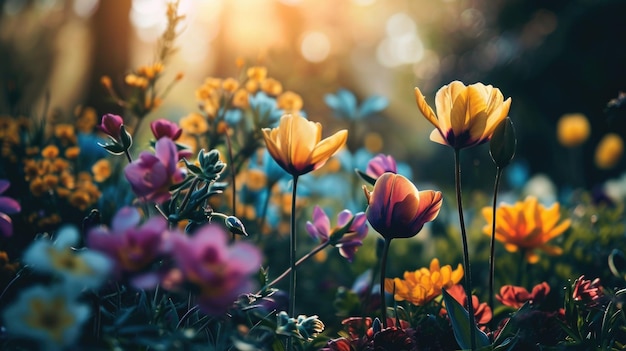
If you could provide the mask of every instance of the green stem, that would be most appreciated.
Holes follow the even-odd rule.
[[[492,311],[494,311],[494,291],[495,269],[495,241],[496,219],[496,214],[497,196],[502,172],[502,168],[497,167],[494,188],[493,200],[492,207],[493,211],[492,216],[492,222],[490,246],[490,264],[489,287],[489,305]],[[490,326],[492,330],[495,330],[494,320],[492,319]]]
[[[454,156],[455,154],[455,179],[457,203],[458,208],[461,232],[463,248],[463,255],[465,278],[465,290],[468,297],[468,305],[469,323],[471,346],[472,351],[476,349],[475,321],[474,310],[471,295],[472,297],[472,290],[471,271],[467,238],[466,230],[464,220],[462,204],[461,179],[460,158],[460,149],[455,149]]]
[[[296,204],[297,186],[298,176],[293,174],[291,213],[290,243],[290,277],[289,292],[290,302],[288,312],[289,317],[294,317],[296,302],[295,294],[296,286]],[[292,351],[293,341],[292,336],[287,339],[287,349]]]
[[[316,247],[297,261],[295,264],[296,268],[298,266],[328,246],[329,246],[330,242],[331,241],[325,241]],[[292,268],[291,267],[286,270],[279,276],[266,285],[266,287],[270,287],[276,284],[289,274],[292,270]]]
[[[200,180],[201,179],[197,177],[193,179],[192,183],[189,188],[188,192],[186,193],[180,206],[179,209],[178,213],[182,213],[187,205],[194,190]]]
[[[381,307],[383,328],[386,329],[387,327],[387,315],[385,297],[385,291],[384,286],[386,270],[386,265],[390,243],[392,239],[390,237],[389,239],[385,238],[385,241],[383,249],[383,254],[381,260],[380,284]]]
[[[237,196],[236,189],[236,173],[233,167],[231,171],[232,193],[232,215],[236,217],[237,216],[236,211],[236,194]],[[230,163],[234,166],[234,161],[233,156],[231,139],[227,129],[225,135],[227,146],[228,154]],[[235,241],[235,233],[232,233],[232,240]]]

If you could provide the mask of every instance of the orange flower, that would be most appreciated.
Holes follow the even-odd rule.
[[[385,279],[385,291],[389,293],[394,293],[394,297],[396,301],[408,301],[413,304],[419,306],[425,305],[433,299],[441,294],[442,288],[449,288],[459,282],[462,278],[464,273],[462,265],[459,263],[454,271],[450,265],[440,267],[438,258],[433,258],[428,269],[424,267],[412,272],[406,271],[403,276],[404,279],[397,278],[391,279]]]
[[[522,202],[518,202],[513,205],[503,204],[498,207],[496,213],[496,228],[495,239],[505,244],[506,251],[515,252],[521,249],[525,252],[528,262],[533,263],[539,262],[539,257],[533,250],[540,249],[551,255],[560,255],[563,249],[546,244],[552,239],[560,235],[569,228],[571,220],[567,219],[558,224],[560,217],[560,207],[558,203],[549,208],[545,208],[535,197],[529,196]],[[482,209],[482,213],[487,222],[483,229],[484,234],[491,235],[493,207],[486,207]]]
[[[303,106],[303,102],[301,97],[296,93],[290,91],[286,91],[277,98],[277,106],[282,109],[288,111],[297,112],[301,110]]]
[[[346,144],[348,134],[347,130],[341,130],[329,137],[322,140],[322,127],[320,123],[310,121],[303,117],[292,115],[284,115],[280,120],[279,126],[273,129],[263,128],[263,132],[265,140],[269,153],[282,168],[289,173],[296,176],[310,172],[319,168],[325,164],[327,160]]]
[[[436,93],[435,99],[437,115],[426,102],[419,88],[415,87],[415,94],[417,105],[422,113],[436,128],[429,136],[432,141],[458,149],[479,145],[489,140],[498,124],[508,115],[511,99],[504,100],[503,96],[499,89],[480,83],[465,86],[461,81],[454,81],[444,86]]]
[[[559,120],[557,124],[557,138],[560,144],[566,147],[574,147],[580,145],[589,137],[591,129],[588,119],[585,115],[578,113],[572,114],[564,114]]]
[[[597,167],[601,169],[610,169],[614,167],[619,163],[624,151],[624,143],[621,137],[615,133],[609,133],[602,138],[595,151],[594,160]]]
[[[182,128],[184,132],[189,134],[196,135],[202,134],[208,131],[209,127],[208,123],[202,115],[194,112],[182,118],[179,122],[180,127]]]
[[[110,177],[112,171],[110,163],[107,159],[100,159],[92,166],[91,170],[93,174],[94,180],[99,183],[103,182]]]

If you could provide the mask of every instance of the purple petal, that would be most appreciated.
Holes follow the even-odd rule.
[[[0,196],[0,212],[2,213],[13,214],[17,213],[21,211],[21,207],[19,203],[17,201],[13,199],[8,197]]]
[[[111,224],[113,234],[120,235],[127,230],[134,227],[138,225],[141,219],[141,216],[138,210],[134,207],[127,206],[120,209],[115,215],[112,221],[112,226]]]
[[[342,227],[346,225],[352,218],[353,217],[352,212],[346,209],[342,211],[338,214],[337,228],[338,227]]]
[[[13,232],[13,227],[11,218],[7,215],[3,213],[0,213],[0,234],[6,237],[8,237],[12,236]]]
[[[158,140],[155,146],[155,155],[159,158],[161,162],[165,167],[168,175],[174,174],[178,160],[178,152],[175,143],[170,139],[165,137]]]
[[[10,182],[6,180],[2,179],[0,179],[0,194],[6,191],[9,187],[10,186]]]
[[[262,262],[262,258],[258,248],[248,243],[242,242],[236,242],[230,250],[228,260],[228,264],[234,270],[241,273],[248,274],[255,273],[260,269]]]
[[[315,226],[322,235],[326,238],[328,238],[330,231],[330,221],[328,217],[324,211],[320,207],[316,205],[313,212],[313,222]]]

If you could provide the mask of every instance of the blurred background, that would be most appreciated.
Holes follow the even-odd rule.
[[[368,141],[373,151],[388,153],[411,166],[417,182],[434,182],[443,187],[452,184],[452,151],[427,139],[432,128],[416,108],[412,88],[419,87],[433,106],[436,90],[453,80],[492,84],[513,100],[510,114],[518,134],[517,168],[509,182],[528,180],[528,175],[543,174],[564,190],[580,187],[590,189],[609,179],[617,177],[625,170],[623,157],[608,167],[598,167],[594,159],[598,143],[608,133],[626,134],[626,118],[619,93],[626,90],[626,1],[588,0],[503,0],[497,1],[431,0],[180,0],[180,12],[186,16],[179,30],[177,53],[166,64],[165,75],[185,74],[161,106],[147,118],[167,117],[175,121],[198,108],[194,92],[208,76],[225,77],[235,75],[237,58],[243,58],[248,65],[267,65],[270,75],[281,81],[286,89],[299,93],[304,98],[304,109],[310,118],[324,123],[327,133],[348,125],[334,118],[323,97],[342,88],[352,90],[360,101],[376,93],[389,99],[389,107],[382,113],[362,121],[350,135],[355,148]],[[124,76],[134,67],[154,62],[155,42],[166,26],[166,2],[161,0],[0,0],[0,114],[31,114],[44,110],[44,104],[67,117],[77,105],[93,106],[99,115],[124,112],[110,101],[99,79],[104,75],[111,76],[114,88],[122,89]],[[492,186],[493,168],[478,166],[490,161],[484,145],[464,152],[464,180],[487,190]],[[564,114],[582,114],[590,128],[590,134],[576,145],[563,145],[557,138],[557,123]]]

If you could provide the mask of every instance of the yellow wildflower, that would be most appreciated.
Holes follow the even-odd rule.
[[[561,145],[568,147],[574,147],[579,145],[586,141],[590,134],[590,125],[586,116],[579,113],[572,114],[566,114],[561,117],[557,124],[557,138]]]
[[[430,263],[429,269],[424,267],[412,272],[406,271],[403,276],[404,279],[397,278],[391,279],[385,279],[385,291],[389,293],[394,293],[394,297],[396,301],[408,301],[413,304],[419,306],[423,306],[441,294],[442,288],[448,288],[460,282],[464,273],[462,265],[460,263],[454,271],[450,265],[440,266],[438,258],[433,258]]]
[[[244,109],[248,107],[249,105],[249,96],[248,92],[244,89],[240,89],[235,92],[235,93],[232,100],[232,103],[234,107]]]
[[[196,135],[202,134],[208,131],[209,127],[208,123],[202,115],[198,113],[190,113],[190,114],[182,118],[179,122],[180,127],[182,128],[184,132],[189,134]]]
[[[69,147],[66,149],[64,154],[67,159],[75,159],[79,156],[80,152],[80,148],[77,146],[71,146],[73,147]]]
[[[624,143],[621,137],[617,134],[613,133],[609,133],[602,138],[595,151],[594,160],[597,167],[601,169],[610,169],[614,167],[619,163],[624,151]]]
[[[226,78],[222,83],[222,87],[226,92],[231,93],[235,92],[239,87],[239,83],[236,79],[232,78]]]
[[[261,82],[266,79],[267,75],[267,68],[262,66],[254,66],[247,69],[247,76],[249,80],[255,81],[257,82]]]
[[[301,97],[296,93],[290,91],[286,91],[277,98],[277,104],[278,108],[285,110],[285,111],[296,112],[301,110],[303,106],[303,101]]]
[[[95,181],[100,183],[103,182],[109,178],[112,172],[110,162],[106,159],[100,159],[92,166],[91,170]]]
[[[56,146],[52,145],[48,145],[42,150],[41,155],[45,158],[51,159],[55,158],[59,156],[59,150]]]
[[[277,96],[282,93],[283,89],[282,84],[278,81],[272,78],[268,78],[261,83],[261,90],[267,94],[273,96]]]

